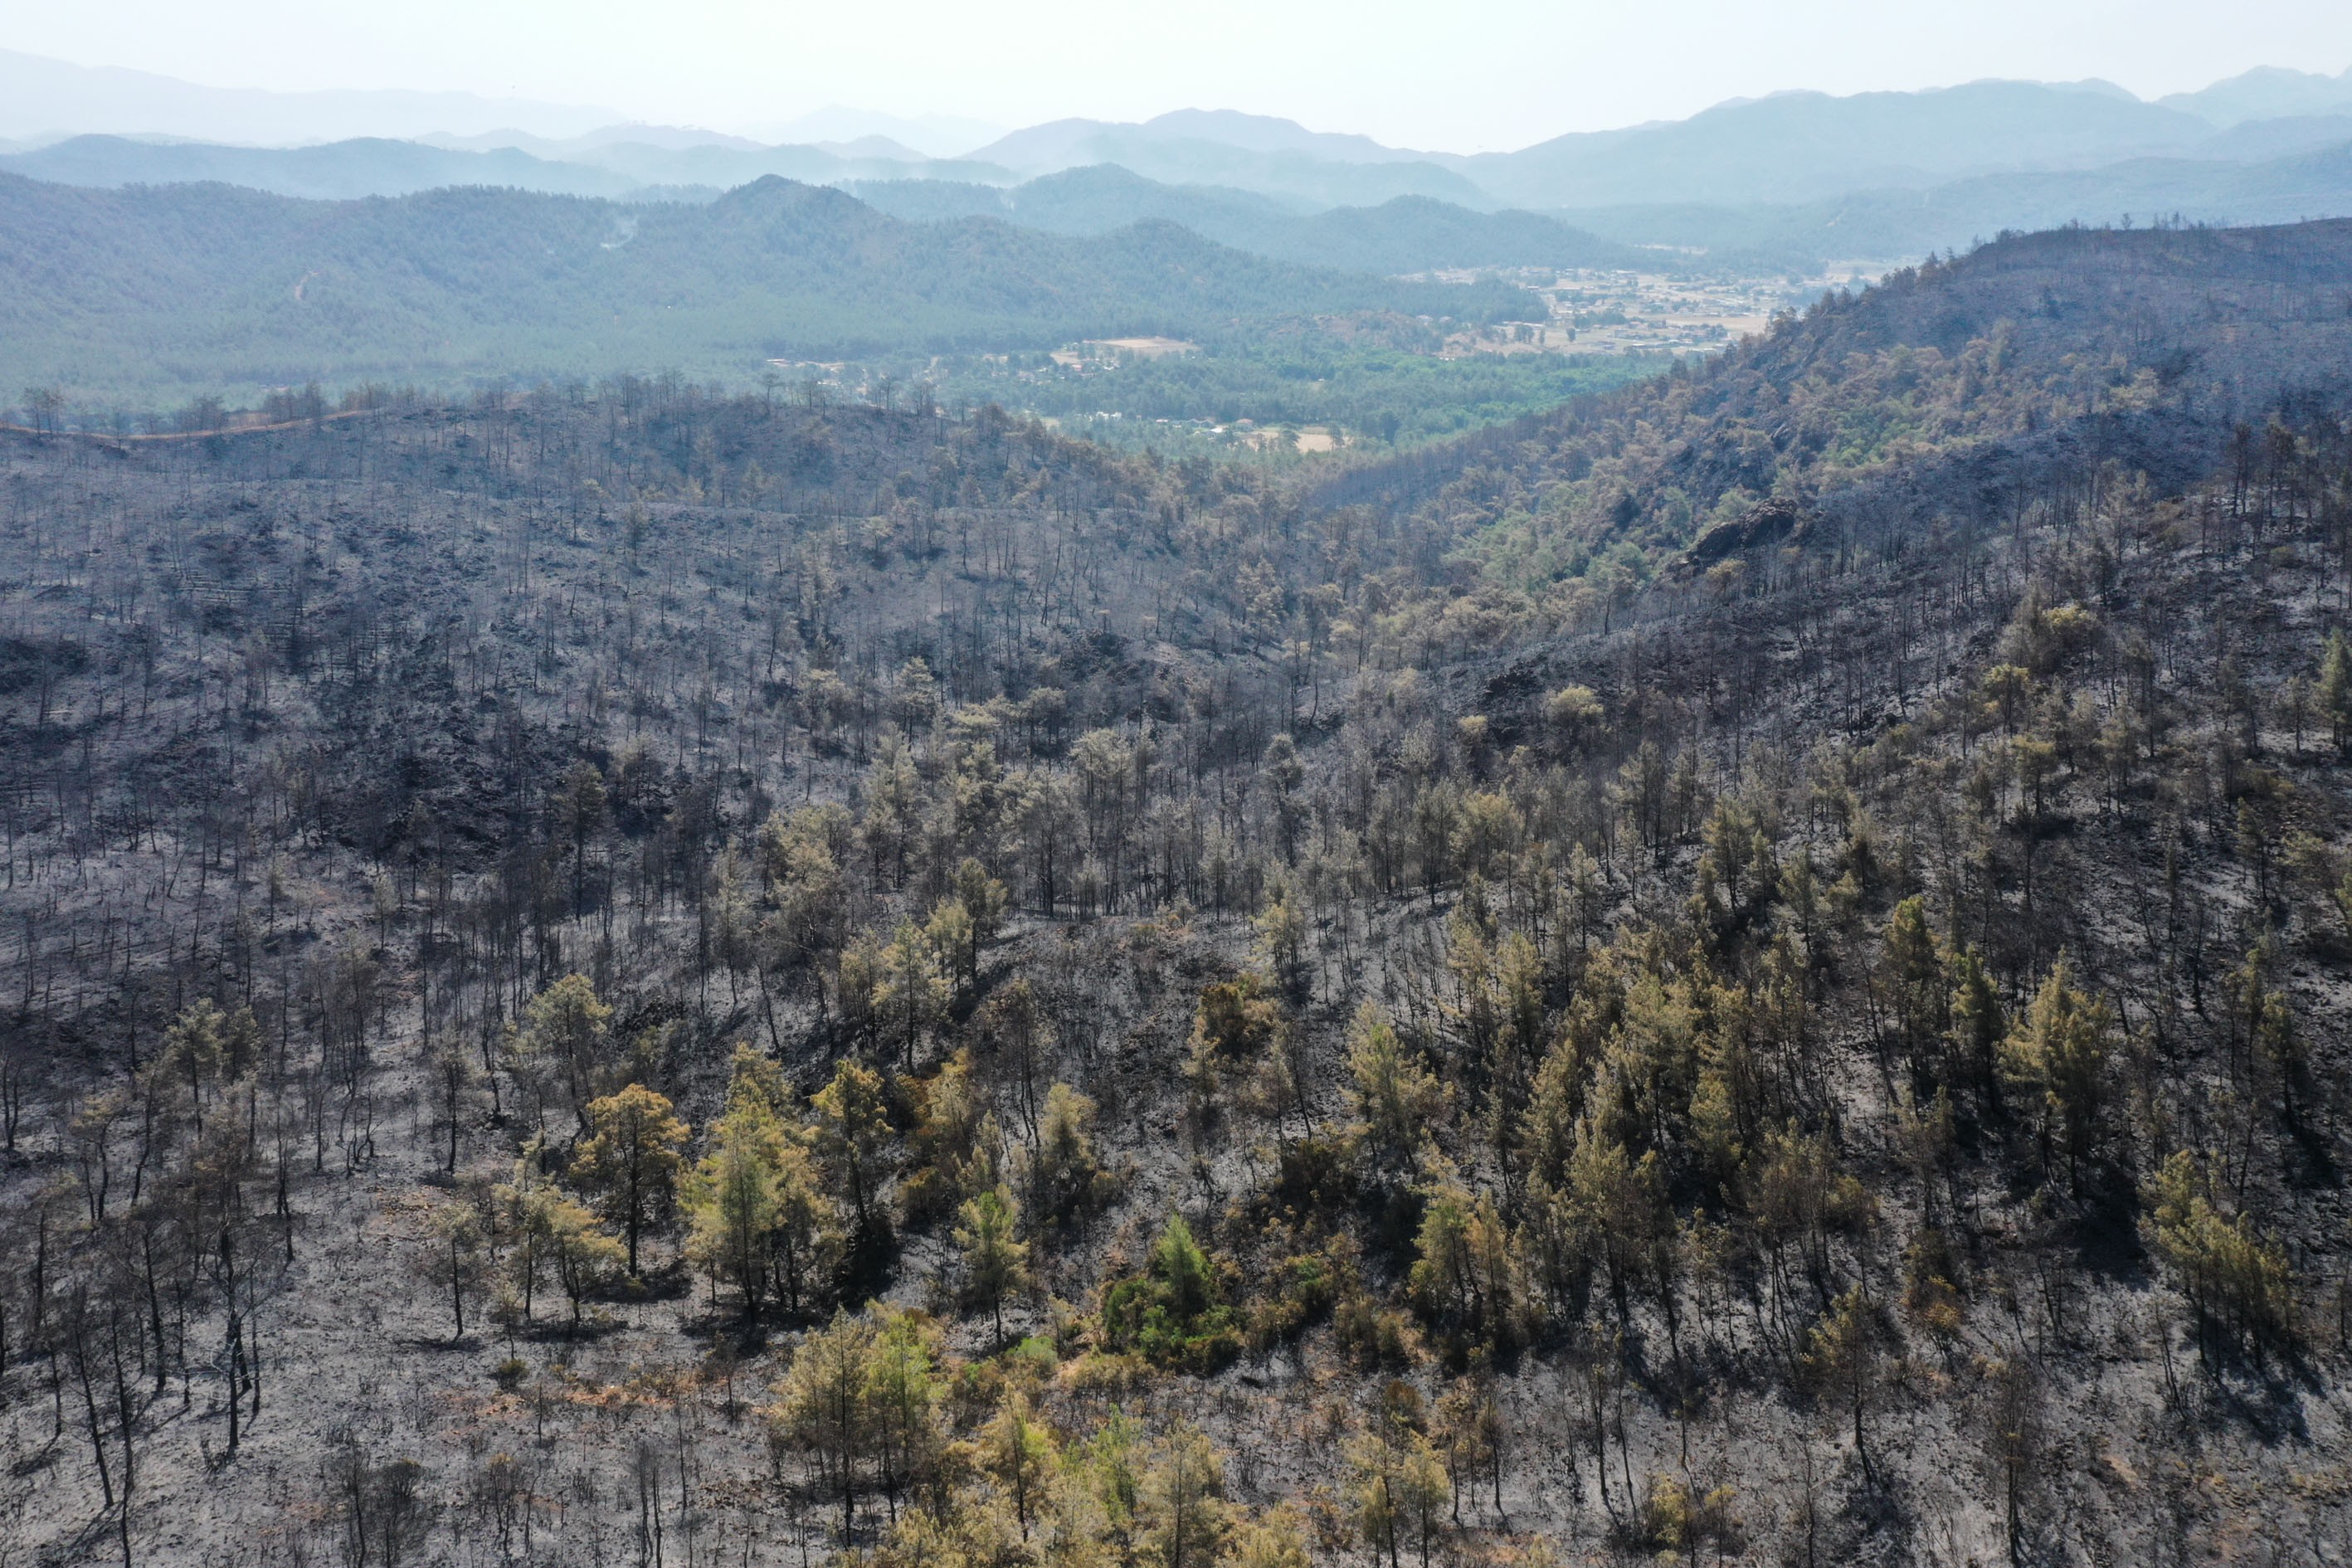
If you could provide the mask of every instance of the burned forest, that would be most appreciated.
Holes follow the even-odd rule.
[[[997,408],[627,377],[443,399],[375,389],[290,400],[248,427],[137,437],[21,427],[0,440],[0,1563],[1278,1567],[1315,1564],[2330,1563],[2352,1550],[2352,1265],[2346,1204],[2352,1005],[2352,229],[2074,231],[2011,238],[1832,298],[1718,357],[1511,426],[1328,474],[1108,451]]]

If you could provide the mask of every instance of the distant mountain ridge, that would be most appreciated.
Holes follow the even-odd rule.
[[[2095,168],[2149,155],[2254,160],[2323,143],[2328,113],[2352,113],[2352,80],[2281,71],[2292,91],[2257,72],[2179,100],[2146,103],[2113,83],[1986,80],[1916,92],[1788,92],[1721,104],[1685,120],[1563,136],[1513,152],[1468,155],[1387,148],[1366,138],[1312,132],[1287,120],[1225,111],[1182,110],[1136,124],[1071,119],[1024,129],[974,152],[973,157],[1034,176],[1111,163],[1164,183],[1220,184],[1327,205],[1375,205],[1391,195],[1428,195],[1472,207],[1559,208],[1626,203],[1811,201],[1852,191],[1931,185],[1987,173]],[[1317,188],[1352,181],[1352,194],[1337,201]],[[2281,112],[2248,113],[2266,91]],[[1444,183],[1434,171],[1461,177],[1467,186]],[[2295,118],[2294,128],[2259,123]]]
[[[686,150],[609,143],[596,163],[553,161],[514,150],[467,152],[377,139],[298,149],[255,149],[88,137],[0,157],[0,171],[77,185],[105,187],[213,181],[313,200],[404,195],[448,187],[492,186],[617,200],[710,200],[754,172],[844,186],[875,207],[910,222],[988,217],[1056,235],[1101,235],[1139,221],[1170,221],[1219,243],[1273,258],[1390,274],[1448,268],[1535,266],[1622,268],[1669,264],[1657,247],[1685,255],[1677,264],[1808,269],[1831,260],[1887,260],[1962,247],[2002,231],[2179,215],[2195,221],[2251,223],[2352,213],[2352,116],[2245,123],[2216,138],[2252,153],[2271,144],[2290,149],[2278,156],[2241,161],[2193,156],[2139,157],[2094,169],[1997,172],[1927,184],[1845,191],[1814,200],[1603,204],[1549,211],[1482,210],[1417,195],[1333,207],[1234,187],[1156,182],[1114,163],[1079,167],[1012,185],[993,165],[845,157],[848,149]]]
[[[300,148],[251,148],[193,142],[161,142],[96,135],[76,137],[32,151],[0,156],[0,170],[31,178],[96,188],[215,182],[290,197],[333,199],[404,195],[445,187],[498,185],[565,195],[621,196],[643,183],[627,175],[581,163],[556,162],[512,147],[461,151],[399,139],[364,138]]]
[[[290,92],[208,87],[152,73],[69,62],[0,48],[0,137],[17,138],[63,132],[163,133],[226,142],[275,143],[329,141],[367,136],[415,137],[435,131],[462,134],[514,127],[540,136],[574,136],[626,118],[610,108],[487,98],[469,93],[393,90]]]
[[[853,187],[861,199],[903,218],[934,221],[986,215],[1056,234],[1104,234],[1137,221],[1173,222],[1219,243],[1282,260],[1388,274],[1480,267],[1633,268],[1645,260],[1640,252],[1541,215],[1515,211],[1483,213],[1423,196],[1400,195],[1380,205],[1302,213],[1276,200],[1235,190],[1161,184],[1113,164],[1066,170],[1006,190],[937,181],[862,183]]]
[[[2169,95],[2158,100],[2161,105],[2191,112],[2223,129],[2250,121],[2352,111],[2352,67],[2336,76],[2263,66],[2193,92]]]
[[[530,138],[536,148],[451,146],[375,137],[305,147],[262,148],[87,135],[0,157],[0,172],[74,184],[103,187],[215,180],[283,195],[324,199],[404,195],[443,187],[490,184],[548,194],[625,197],[650,187],[706,187],[708,195],[772,175],[808,182],[926,177],[981,182],[1011,180],[1010,171],[974,163],[878,155],[879,150],[845,146],[669,145],[604,139],[602,132],[567,143]]]
[[[700,127],[628,122],[604,125],[577,136],[556,138],[537,136],[509,128],[465,136],[438,132],[415,138],[425,144],[460,152],[485,152],[511,148],[549,161],[575,158],[621,142],[677,150],[709,146],[757,152],[768,144],[751,138],[715,132]]]
[[[1088,165],[1113,164],[1166,184],[1225,185],[1324,206],[1376,205],[1401,195],[1426,196],[1475,207],[1497,205],[1487,191],[1444,158],[1387,149],[1367,138],[1311,132],[1287,120],[1223,111],[1185,110],[1136,125],[1070,119],[1019,131],[972,153],[971,158],[1037,177]]]
[[[1387,147],[1364,135],[1312,132],[1290,120],[1226,110],[1187,109],[1170,112],[1139,123],[1066,118],[1017,131],[974,151],[971,156],[1020,169],[1049,172],[1084,161],[1106,136],[1134,143],[1155,143],[1178,147],[1200,142],[1267,155],[1305,155],[1339,163],[1378,163],[1430,161],[1432,154]]]
[[[1707,253],[1727,265],[1745,268],[1814,267],[1832,260],[1888,259],[1969,247],[2003,232],[2045,230],[2077,223],[2104,227],[2173,219],[2216,226],[2273,225],[2352,214],[2352,122],[2341,137],[2283,157],[2246,164],[2175,156],[2136,159],[2097,169],[1987,174],[1928,187],[1853,192],[1806,203],[1664,205],[1648,204],[1568,210],[1558,216],[1570,226],[1623,245],[1659,245]]]
[[[1891,260],[2013,229],[2158,212],[2242,222],[2352,214],[2352,193],[2328,153],[2352,144],[2352,69],[2337,75],[2264,68],[2150,103],[2111,82],[1982,80],[1917,92],[1788,92],[1721,103],[1690,118],[1563,136],[1512,152],[1465,155],[1401,148],[1234,109],[1182,109],[1136,122],[1068,118],[999,135],[957,157],[933,156],[960,123],[825,110],[793,122],[813,139],[777,144],[688,125],[507,122],[404,139],[361,136],[296,147],[255,147],[142,135],[86,135],[0,151],[0,170],[67,184],[111,187],[214,180],[298,197],[341,199],[477,184],[620,200],[704,201],[767,176],[856,188],[864,199],[909,220],[989,216],[1058,235],[1102,234],[1141,218],[1161,219],[1265,257],[1394,272],[1445,266],[1662,264],[1661,252],[1713,258],[1706,264],[1810,268],[1824,260]],[[123,114],[121,77],[160,114],[185,85],[0,54],[0,135],[36,112],[4,90],[20,77],[54,98],[75,82]],[[457,108],[478,119],[518,106],[470,99]],[[433,95],[412,95],[369,110],[408,114]]]
[[[1787,93],[1706,110],[1687,120],[1634,131],[1570,135],[1515,153],[1462,160],[1463,171],[1497,196],[1523,205],[1559,207],[1643,201],[1811,200],[1846,190],[1931,184],[1958,175],[2010,167],[2074,167],[2193,147],[2212,127],[2190,113],[2077,89],[2021,82],[1980,82],[1924,93]]]

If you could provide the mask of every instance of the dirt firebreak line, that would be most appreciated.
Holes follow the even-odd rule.
[[[78,439],[101,447],[121,448],[134,444],[180,443],[218,437],[238,437],[288,431],[322,424],[363,418],[396,412],[383,407],[340,411],[289,420],[182,432],[120,433],[72,430],[46,430],[18,424],[0,422],[0,433],[29,436],[40,439]]]

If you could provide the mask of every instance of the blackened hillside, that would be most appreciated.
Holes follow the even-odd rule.
[[[2222,461],[2242,426],[2342,404],[2352,383],[2352,221],[2254,229],[2067,230],[2004,238],[1958,260],[1901,271],[1859,295],[1838,294],[1710,363],[1340,479],[1319,494],[1321,503],[1406,506],[1456,536],[1503,581],[1531,586],[1581,576],[1594,559],[1627,543],[1654,562],[1770,498],[1865,531],[1913,525],[1924,515],[1999,512],[2053,464],[2143,469],[2174,485]]]

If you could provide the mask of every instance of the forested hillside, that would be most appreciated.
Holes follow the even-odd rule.
[[[1629,590],[1694,542],[1707,559],[1782,541],[1756,528],[1914,539],[2006,494],[2014,507],[2042,471],[2114,462],[2168,494],[2227,466],[2242,486],[2260,458],[2261,419],[2275,409],[2300,415],[2346,406],[2352,389],[2352,221],[2256,229],[2071,230],[2006,237],[1958,262],[1903,270],[1858,296],[1843,290],[1733,353],[1600,401],[1589,401],[1336,480],[1320,498],[1416,507],[1425,525],[1457,530],[1491,579],[1538,595]]]
[[[1074,239],[977,219],[940,226],[900,223],[838,192],[766,178],[709,204],[630,205],[505,190],[448,189],[390,200],[303,202],[210,184],[92,191],[0,176],[0,385],[51,387],[76,400],[149,412],[202,394],[257,399],[262,391],[316,381],[337,388],[372,380],[434,384],[592,376],[649,367],[754,384],[771,359],[828,360],[869,353],[1050,348],[1076,338],[1163,333],[1208,341],[1251,336],[1275,319],[1349,311],[1390,311],[1482,321],[1517,319],[1543,306],[1525,291],[1498,285],[1423,286],[1280,263],[1223,248],[1161,222]]]
[[[35,1562],[1017,1564],[2332,1562],[2352,1529],[2344,1173],[2352,806],[2352,428],[2344,226],[2034,237],[1831,301],[1707,365],[1318,489],[1244,469],[1118,457],[1002,415],[710,396],[673,377],[439,404],[286,405],[280,428],[173,437],[0,435],[0,1439],[17,1481],[0,1527]]]

